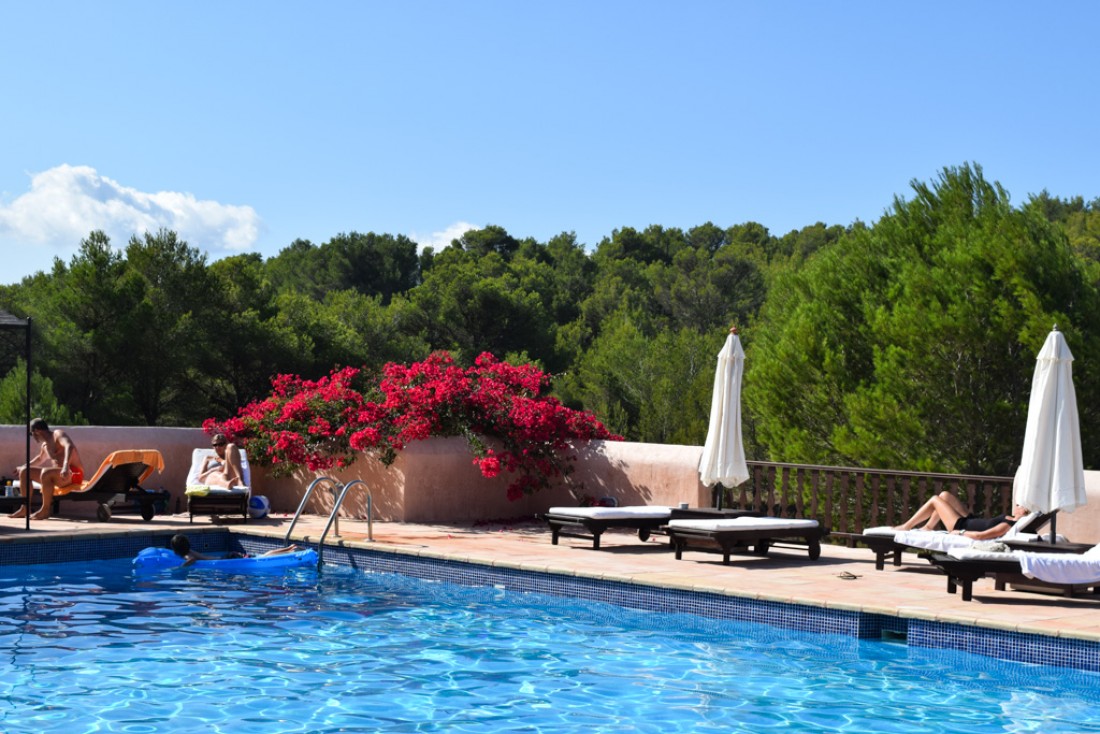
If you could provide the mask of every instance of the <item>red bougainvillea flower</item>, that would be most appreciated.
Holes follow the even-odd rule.
[[[590,413],[570,409],[548,394],[550,377],[533,365],[511,365],[483,352],[468,369],[458,366],[447,352],[437,352],[421,362],[405,365],[385,364],[377,381],[358,368],[342,368],[314,382],[295,375],[278,375],[272,379],[272,395],[242,407],[236,416],[223,421],[208,420],[202,425],[208,433],[223,432],[248,448],[256,463],[270,466],[276,475],[287,475],[303,467],[316,472],[350,465],[360,453],[372,454],[388,465],[408,443],[436,436],[464,436],[474,456],[474,463],[485,477],[494,478],[505,472],[514,475],[506,491],[509,498],[516,499],[544,487],[572,471],[572,442],[597,439],[620,440]]]

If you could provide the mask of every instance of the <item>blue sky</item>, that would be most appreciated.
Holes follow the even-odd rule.
[[[517,237],[547,238],[569,230],[591,248],[617,228],[760,222],[777,235],[820,221],[830,224],[876,221],[913,179],[930,181],[945,167],[976,161],[1020,203],[1044,189],[1057,196],[1100,197],[1100,96],[1096,88],[1100,2],[801,2],[487,1],[447,2],[0,2],[0,248],[3,284],[71,258],[88,232],[102,228],[121,249],[133,234],[167,226],[214,260],[241,251],[273,256],[299,237],[319,244],[344,231],[407,234],[423,245],[444,246],[466,228],[498,224]]]

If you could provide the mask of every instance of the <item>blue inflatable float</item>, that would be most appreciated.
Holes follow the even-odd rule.
[[[274,555],[240,558],[229,558],[209,560],[198,560],[187,568],[208,569],[242,572],[280,571],[287,568],[303,566],[316,566],[318,561],[317,553],[312,548]],[[150,547],[143,550],[133,559],[134,570],[150,572],[180,568],[185,560],[167,548]]]

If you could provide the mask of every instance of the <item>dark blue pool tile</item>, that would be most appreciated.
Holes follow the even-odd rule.
[[[1052,665],[1100,672],[1100,643],[1092,641],[1031,635],[1012,631],[987,629],[912,619],[909,624],[908,644],[924,647],[954,649],[1011,661]]]

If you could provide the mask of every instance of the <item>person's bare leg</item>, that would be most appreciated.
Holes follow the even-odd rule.
[[[43,472],[40,482],[43,500],[42,505],[39,511],[30,517],[33,520],[44,520],[50,517],[52,509],[52,499],[59,472],[55,470]]]
[[[953,495],[947,492],[943,492],[932,499],[933,507],[933,512],[924,528],[926,530],[935,530],[938,524],[942,523],[945,530],[953,530],[958,520],[967,514],[960,501]]]
[[[292,544],[292,545],[281,548],[271,550],[263,553],[261,557],[271,556],[293,552],[299,550],[299,546]]]
[[[933,516],[935,510],[934,501],[937,498],[929,498],[914,514],[911,518],[901,525],[895,527],[895,529],[904,531],[911,530],[920,523],[927,521]]]
[[[235,444],[231,443],[226,446],[225,457],[225,476],[228,487],[244,486],[243,469],[240,452],[238,448]]]
[[[19,484],[21,493],[33,493],[33,481],[38,480],[39,470],[32,468],[28,474],[27,468],[21,468],[18,475]],[[18,510],[8,515],[8,517],[15,518],[21,518],[26,515],[27,505],[24,503]]]

